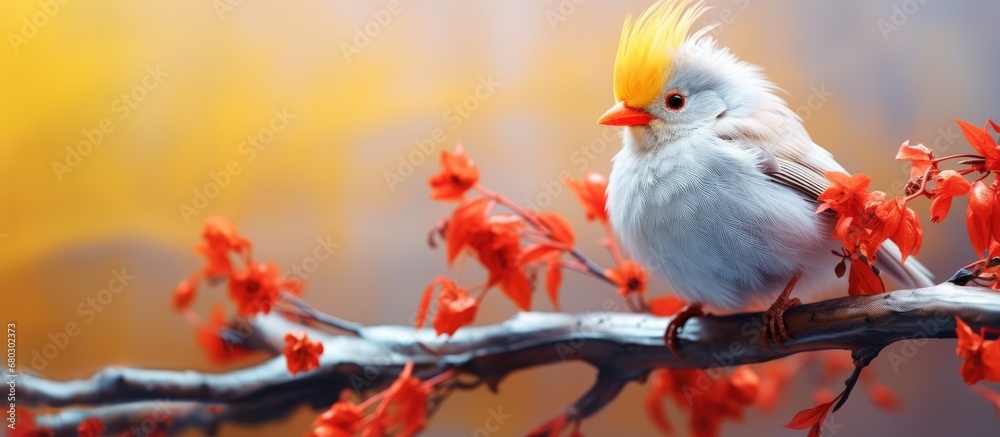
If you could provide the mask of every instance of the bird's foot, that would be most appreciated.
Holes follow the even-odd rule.
[[[800,298],[788,298],[783,293],[764,313],[763,327],[764,327],[761,339],[765,347],[770,347],[771,340],[779,349],[786,350],[783,343],[794,338],[788,332],[785,324],[784,315],[785,311],[790,308],[801,304]]]
[[[670,349],[678,358],[683,357],[679,350],[677,335],[679,331],[690,318],[705,315],[702,304],[698,303],[689,303],[680,310],[669,323],[664,335],[664,340],[666,347]]]

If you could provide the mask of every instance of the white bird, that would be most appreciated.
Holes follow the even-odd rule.
[[[600,124],[624,126],[622,150],[615,156],[609,180],[607,205],[611,224],[624,248],[693,306],[672,324],[673,335],[689,316],[700,313],[700,303],[714,310],[758,310],[773,302],[765,315],[764,341],[788,339],[782,312],[799,301],[789,296],[793,287],[798,291],[826,291],[837,283],[834,267],[839,260],[830,253],[841,245],[830,238],[836,218],[831,214],[816,214],[818,196],[829,184],[823,173],[844,170],[828,151],[813,142],[798,117],[776,93],[777,89],[756,66],[739,60],[707,34],[711,26],[688,35],[694,21],[706,10],[702,3],[689,0],[661,0],[634,21],[626,19],[614,67],[614,90],[617,103],[599,119]],[[902,264],[898,248],[889,240],[880,248],[877,266],[901,287],[932,286],[930,272],[912,257]]]

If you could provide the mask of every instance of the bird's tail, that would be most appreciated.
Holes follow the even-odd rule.
[[[904,288],[917,288],[928,287],[934,285],[933,276],[929,270],[914,257],[909,257],[904,264],[901,260],[901,253],[897,246],[891,241],[885,241],[877,253],[878,261],[876,266],[883,272],[898,286]]]

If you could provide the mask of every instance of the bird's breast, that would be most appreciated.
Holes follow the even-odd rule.
[[[624,248],[686,299],[725,309],[749,309],[774,296],[794,274],[815,264],[823,253],[831,260],[828,224],[814,213],[815,205],[793,190],[773,182],[757,168],[756,157],[752,151],[732,147],[719,140],[695,144],[674,144],[654,150],[639,152],[627,146],[616,156],[609,182],[608,205],[612,226]]]

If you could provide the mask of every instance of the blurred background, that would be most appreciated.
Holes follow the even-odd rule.
[[[18,0],[0,5],[0,26],[7,42],[0,55],[0,321],[18,323],[21,367],[57,379],[85,377],[109,364],[216,371],[195,344],[193,331],[168,305],[173,285],[202,264],[192,250],[206,215],[230,216],[254,243],[257,257],[304,270],[309,300],[323,310],[369,324],[408,323],[424,284],[447,270],[441,252],[427,248],[426,233],[451,206],[430,201],[426,179],[437,170],[437,154],[460,139],[481,168],[484,184],[523,204],[562,213],[577,227],[583,249],[605,264],[598,226],[586,223],[574,197],[557,182],[564,175],[579,177],[590,168],[606,173],[619,146],[615,130],[594,123],[613,102],[610,73],[625,14],[641,12],[652,0],[272,2],[230,0],[165,2]],[[977,123],[1000,115],[1000,70],[993,26],[1000,2],[713,0],[701,23],[721,23],[714,35],[743,59],[763,66],[805,122],[815,141],[831,150],[848,169],[873,176],[872,188],[900,192],[908,170],[892,158],[903,140],[924,143],[940,154],[969,150],[952,119]],[[874,363],[880,377],[900,394],[904,406],[897,415],[876,410],[864,396],[855,396],[836,417],[840,435],[984,435],[999,424],[992,408],[961,383],[952,340],[920,346],[898,344],[886,351],[908,357],[895,367],[883,358]],[[586,390],[594,373],[584,365],[568,364],[513,374],[495,395],[484,390],[454,394],[431,421],[426,435],[479,436],[492,408],[512,415],[494,435],[520,435],[551,417]],[[938,226],[927,222],[927,203],[918,202],[927,235],[920,258],[942,279],[973,259],[959,212]],[[800,376],[773,413],[750,410],[744,423],[725,425],[724,434],[805,435],[780,428],[800,409],[812,405],[810,373]],[[642,410],[643,385],[634,384],[607,410],[583,424],[586,435],[646,434],[654,432]],[[562,293],[565,311],[595,310],[614,290],[568,272]],[[224,426],[221,435],[301,435],[316,413],[303,409],[286,421],[259,427]],[[52,359],[31,359],[72,321],[81,329]],[[515,308],[498,294],[488,298],[477,322],[503,321]],[[134,276],[122,293],[81,311],[120,270]],[[225,292],[202,292],[195,307],[203,312]],[[314,259],[321,240],[335,243],[327,260]],[[551,309],[546,299],[538,297],[538,310]]]

